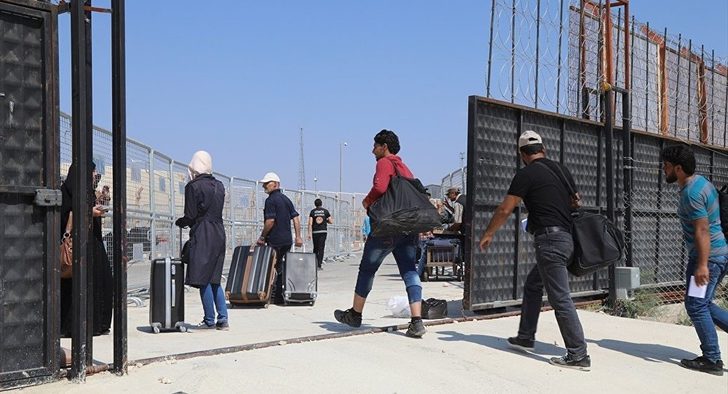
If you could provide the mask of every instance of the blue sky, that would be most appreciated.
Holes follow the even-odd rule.
[[[304,129],[306,185],[313,190],[316,176],[318,190],[339,190],[339,146],[347,141],[343,156],[343,190],[365,192],[370,188],[374,165],[371,149],[373,135],[384,127],[398,132],[402,145],[401,156],[423,183],[439,183],[442,176],[460,166],[459,153],[467,150],[467,96],[475,94],[484,96],[491,0],[422,1],[313,1],[291,0],[191,2],[127,0],[127,135],[185,163],[197,149],[210,151],[216,171],[238,177],[258,179],[267,171],[278,171],[286,188],[298,187],[299,127]],[[631,13],[661,33],[663,27],[704,44],[724,59],[728,54],[728,1],[632,0]],[[94,123],[107,129],[111,125],[109,15],[94,15]],[[70,112],[70,63],[68,15],[62,15],[59,28],[61,48],[61,110]],[[559,4],[557,0],[542,0],[542,5]],[[108,6],[108,1],[94,1],[94,6]]]

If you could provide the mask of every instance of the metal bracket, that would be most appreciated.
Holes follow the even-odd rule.
[[[46,206],[51,207],[56,206],[60,207],[62,204],[62,195],[60,190],[54,189],[36,189],[35,194],[34,204],[38,206]]]

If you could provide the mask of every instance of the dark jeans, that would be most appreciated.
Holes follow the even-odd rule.
[[[721,355],[716,328],[716,325],[728,333],[728,311],[721,308],[713,302],[716,290],[728,272],[728,256],[720,256],[718,257],[710,257],[708,262],[709,280],[704,298],[691,297],[687,295],[691,277],[694,273],[696,262],[694,257],[690,257],[686,269],[686,284],[685,307],[700,340],[703,356],[713,362],[721,360]]]
[[[518,337],[526,339],[534,340],[540,311],[542,304],[543,289],[545,288],[548,300],[555,313],[557,322],[568,353],[572,357],[579,359],[587,355],[587,348],[582,327],[573,302],[570,295],[567,266],[573,253],[574,246],[572,237],[569,233],[561,232],[556,232],[535,237],[534,241],[536,249],[537,264],[528,275],[524,287],[524,291]]]
[[[291,249],[292,245],[288,244],[290,245],[286,245],[275,247],[273,247],[276,252],[276,276],[274,288],[272,292],[272,302],[276,304],[284,304],[284,283],[283,272],[285,267],[286,261],[286,255]]]
[[[324,254],[326,238],[327,238],[327,233],[316,233],[312,234],[313,247],[313,251],[316,256],[318,267],[321,268],[323,263]]]
[[[375,275],[386,256],[392,253],[398,266],[400,275],[404,282],[410,304],[421,301],[422,297],[422,289],[420,279],[416,269],[416,251],[418,244],[418,234],[413,235],[389,237],[368,237],[365,244],[355,288],[355,293],[363,298],[367,297],[372,288]]]

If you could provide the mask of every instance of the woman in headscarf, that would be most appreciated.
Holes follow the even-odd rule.
[[[185,200],[184,215],[174,223],[180,227],[190,227],[189,240],[189,261],[187,271],[186,284],[199,288],[204,314],[204,318],[197,328],[216,328],[220,330],[227,330],[229,326],[226,302],[224,292],[220,285],[226,248],[226,239],[222,216],[225,194],[224,185],[212,176],[212,158],[206,151],[197,151],[188,166],[190,180],[185,189]],[[215,320],[215,311],[217,311],[217,320]]]
[[[108,334],[111,326],[113,287],[112,273],[108,257],[103,243],[102,232],[102,218],[105,214],[104,209],[96,204],[95,187],[98,181],[99,177],[95,170],[95,164],[91,162],[88,172],[90,184],[87,192],[89,208],[92,212],[92,234],[89,240],[93,245],[94,252],[92,258],[87,258],[89,274],[93,281],[92,295],[93,299],[93,323],[93,335],[101,335]],[[66,179],[61,187],[62,196],[61,219],[61,235],[72,229],[72,209],[75,190],[75,180],[76,164],[71,164]],[[61,279],[61,336],[66,337],[71,337],[72,314],[73,278]]]

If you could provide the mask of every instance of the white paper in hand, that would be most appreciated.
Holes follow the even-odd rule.
[[[688,296],[696,298],[705,298],[707,288],[707,284],[702,286],[698,286],[695,281],[695,277],[691,275],[690,280],[690,282],[688,292]]]

